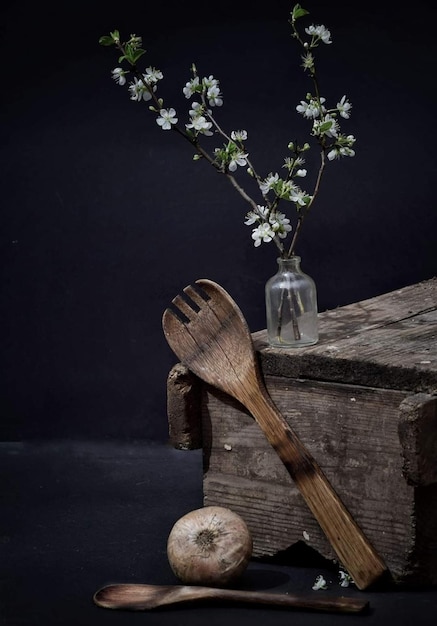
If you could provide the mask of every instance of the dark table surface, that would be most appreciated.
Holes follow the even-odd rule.
[[[368,599],[369,612],[357,615],[307,612],[266,607],[210,605],[160,609],[144,613],[104,609],[93,604],[93,593],[103,586],[112,583],[179,584],[167,561],[166,543],[169,532],[177,519],[187,512],[202,506],[202,460],[200,451],[178,451],[165,444],[141,442],[111,442],[50,441],[46,442],[5,442],[0,444],[0,624],[5,625],[43,625],[84,626],[145,624],[155,626],[234,624],[255,626],[259,624],[306,626],[311,625],[366,624],[370,626],[391,624],[425,626],[437,623],[437,589],[384,589],[361,592],[352,586],[342,590],[331,572],[313,564],[309,566],[252,561],[239,585],[243,588],[281,593],[339,594]],[[318,573],[323,573],[328,582],[328,591],[312,591],[312,585]]]

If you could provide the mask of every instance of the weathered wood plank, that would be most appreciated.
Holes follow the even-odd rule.
[[[198,449],[202,447],[201,391],[200,382],[186,367],[179,363],[173,367],[169,373],[167,381],[167,408],[170,442],[176,449]]]
[[[417,486],[427,486],[437,482],[437,397],[421,393],[406,398],[400,405],[399,436],[403,459],[403,472],[406,479],[410,484]]]
[[[371,389],[345,385],[268,378],[267,382],[272,398],[318,462],[357,522],[386,561],[395,577],[405,573],[405,555],[399,555],[399,545],[415,547],[411,517],[414,513],[414,490],[403,478],[398,432],[399,405],[405,398],[405,392]],[[254,556],[272,556],[309,536],[308,544],[327,558],[335,559],[335,555],[289,477],[252,418],[234,401],[208,387],[203,399],[203,441],[206,472],[204,486],[205,502],[225,504],[242,512],[254,535]]]

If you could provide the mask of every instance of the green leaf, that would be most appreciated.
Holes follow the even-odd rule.
[[[114,41],[112,37],[110,36],[101,36],[98,43],[104,46],[110,46],[114,44]]]
[[[139,59],[145,54],[146,50],[142,49],[137,49],[136,51],[132,51],[131,56],[130,54],[131,62],[132,64],[136,64]]]
[[[331,129],[332,127],[332,121],[327,121],[320,124],[319,129],[318,129],[320,133],[323,133]]]
[[[303,8],[298,4],[296,4],[293,9],[292,12],[292,20],[294,21],[301,17],[302,17],[309,14],[309,12]]]

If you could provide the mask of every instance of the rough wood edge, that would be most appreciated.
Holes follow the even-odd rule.
[[[178,362],[170,371],[167,380],[167,411],[170,443],[175,449],[192,450],[202,448],[201,391],[201,382],[187,367]]]
[[[422,393],[406,397],[400,406],[400,418],[398,428],[399,435],[403,457],[403,473],[408,483],[414,486],[426,486],[437,482],[437,468],[435,460],[437,456],[437,397]]]

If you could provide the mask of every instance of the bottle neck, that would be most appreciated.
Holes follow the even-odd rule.
[[[288,258],[278,258],[277,261],[280,271],[300,271],[301,256],[293,256]]]

